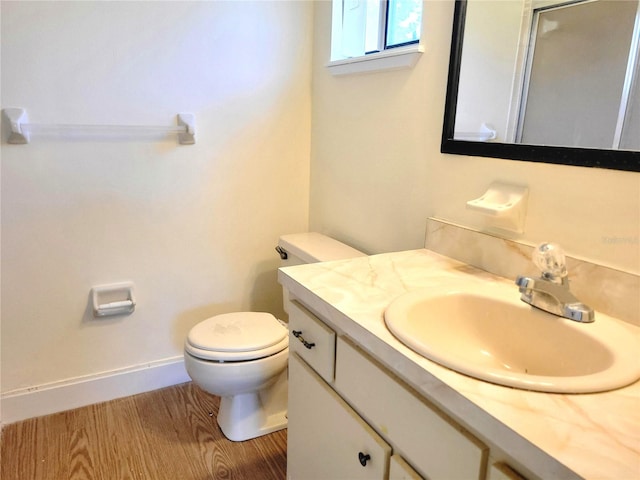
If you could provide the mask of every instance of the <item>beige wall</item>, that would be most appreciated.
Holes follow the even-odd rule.
[[[2,145],[2,392],[136,366],[181,355],[184,336],[192,325],[213,314],[243,309],[281,312],[281,293],[277,280],[278,257],[274,250],[279,234],[308,230],[310,111],[310,69],[312,4],[305,2],[2,2],[2,107],[24,107],[33,123],[72,123],[173,125],[178,111],[195,113],[197,144],[185,147],[172,140],[34,137],[29,145]],[[132,279],[136,286],[138,307],[132,316],[95,320],[88,309],[89,290],[94,285]]]
[[[516,70],[523,10],[521,2],[500,0],[496,1],[480,0],[468,2],[465,20],[465,40],[462,55],[460,76],[458,96],[458,109],[456,113],[455,132],[479,132],[481,124],[485,123],[496,131],[496,142],[513,141],[513,129],[509,122],[514,113],[511,109],[512,90],[514,86],[514,77],[522,74]],[[496,23],[500,24],[501,28],[496,28]]]
[[[314,38],[312,148],[310,228],[333,234],[370,253],[418,248],[424,244],[425,218],[435,216],[465,225],[483,228],[483,220],[465,208],[466,201],[480,196],[494,180],[529,186],[530,191],[524,241],[534,243],[549,240],[560,243],[572,255],[631,272],[640,273],[640,175],[635,173],[440,154],[440,145],[453,10],[453,1],[425,1],[423,35],[426,51],[413,69],[340,77],[333,77],[324,66],[329,57],[330,2],[317,2],[315,6]]]

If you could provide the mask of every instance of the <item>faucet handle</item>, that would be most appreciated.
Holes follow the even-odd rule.
[[[546,242],[539,245],[533,252],[532,258],[535,265],[541,270],[543,278],[550,280],[556,283],[561,283],[563,278],[567,276],[565,255],[563,250],[559,245],[552,243]]]

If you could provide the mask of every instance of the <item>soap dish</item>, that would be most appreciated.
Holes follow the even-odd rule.
[[[518,233],[523,233],[524,222],[526,210],[526,202],[528,195],[528,188],[501,183],[496,182],[490,185],[489,189],[479,198],[467,202],[467,208],[485,215],[488,219],[490,226],[507,230]]]

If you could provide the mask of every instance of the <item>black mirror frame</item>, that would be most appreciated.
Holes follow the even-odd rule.
[[[636,172],[640,172],[640,152],[623,150],[611,150],[520,144],[512,144],[454,140],[454,131],[463,42],[467,0],[455,0],[455,5],[447,90],[441,148],[442,153],[499,158],[535,162],[611,169]]]

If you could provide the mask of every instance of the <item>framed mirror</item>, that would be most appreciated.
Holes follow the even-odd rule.
[[[447,153],[640,172],[640,0],[456,0],[441,151]]]

